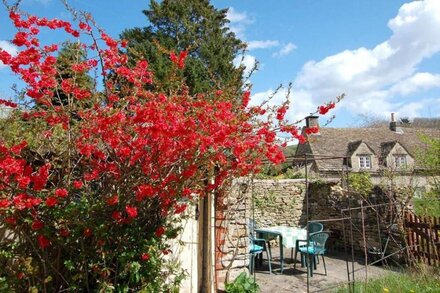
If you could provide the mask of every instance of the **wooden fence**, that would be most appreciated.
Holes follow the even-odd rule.
[[[407,212],[404,225],[406,232],[409,256],[416,260],[429,265],[440,266],[440,217],[418,217],[411,212]]]

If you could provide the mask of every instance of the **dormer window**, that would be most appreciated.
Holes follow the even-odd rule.
[[[396,168],[400,168],[405,167],[407,166],[407,162],[406,155],[395,155],[395,164]]]
[[[359,157],[359,167],[362,169],[370,169],[372,168],[371,161],[371,156],[369,155],[362,155],[360,156]]]

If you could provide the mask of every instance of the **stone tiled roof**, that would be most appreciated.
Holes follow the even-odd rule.
[[[301,157],[306,153],[311,153],[317,156],[328,156],[343,157],[347,156],[350,150],[349,147],[358,147],[361,141],[366,143],[378,157],[388,150],[388,153],[397,141],[409,152],[412,157],[416,158],[417,152],[426,148],[426,144],[419,139],[421,135],[432,137],[440,138],[440,129],[434,128],[401,128],[402,132],[398,133],[392,131],[387,127],[380,127],[376,128],[320,128],[320,134],[307,135],[308,141],[305,145],[299,145],[296,154],[297,157]],[[343,169],[343,158],[340,159],[316,160],[316,166],[319,171],[339,171]]]

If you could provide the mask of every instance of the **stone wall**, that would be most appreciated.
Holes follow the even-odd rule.
[[[217,262],[216,266],[219,283],[226,279],[232,280],[240,272],[247,268],[248,262],[248,238],[247,223],[248,219],[254,219],[258,227],[264,227],[280,225],[295,226],[305,226],[307,222],[307,207],[305,195],[305,179],[277,180],[254,180],[252,185],[250,180],[242,179],[235,182],[228,193],[219,198],[216,220]],[[350,194],[336,181],[319,181],[309,181],[308,198],[308,221],[320,221],[324,226],[324,230],[330,232],[330,237],[327,244],[329,252],[343,252],[346,247],[350,253],[352,246],[356,255],[363,256],[365,250],[370,250],[374,247],[379,248],[381,242],[384,246],[384,239],[388,237],[388,232],[392,233],[394,240],[390,240],[387,253],[397,250],[402,240],[401,235],[389,229],[390,223],[394,222],[400,212],[398,203],[401,199],[396,196],[390,198],[377,186],[368,198],[364,198],[352,192]],[[390,204],[360,209],[360,206],[375,205],[385,203]],[[349,212],[348,207],[354,208]]]
[[[248,201],[246,199],[246,193],[249,187],[248,179],[241,179],[233,182],[227,193],[217,195],[215,204],[216,208],[215,221],[215,269],[217,289],[224,290],[224,283],[235,279],[238,274],[247,269],[248,265],[248,243],[246,214],[249,209]]]
[[[249,188],[246,195],[250,209],[247,212],[247,218],[254,218],[258,227],[264,227],[281,225],[290,226],[304,226],[306,221],[304,211],[305,180],[301,179],[288,179],[286,180],[254,180],[253,185],[253,189]]]

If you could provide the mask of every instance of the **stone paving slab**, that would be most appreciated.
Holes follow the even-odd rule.
[[[255,278],[260,287],[261,293],[296,292],[307,292],[307,269],[302,267],[297,260],[296,269],[293,268],[294,264],[290,258],[290,250],[285,252],[285,264],[283,274],[280,274],[280,270],[279,253],[277,253],[278,248],[272,248],[272,251],[274,260],[272,266],[274,273],[270,274],[266,260],[265,259],[262,266],[256,268]],[[325,259],[327,270],[327,276],[325,276],[323,264],[321,258],[313,277],[309,277],[309,292],[332,292],[331,288],[338,284],[348,283],[347,268],[347,264],[343,255],[333,253],[332,255],[327,255]],[[358,258],[353,264],[355,270],[361,269],[355,272],[355,280],[365,280],[367,275],[368,279],[379,277],[387,271],[385,267],[375,266],[368,266],[366,275],[363,260]],[[348,264],[351,272],[352,266],[351,260]]]

